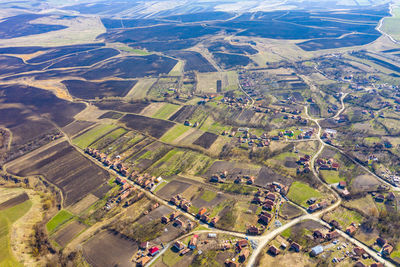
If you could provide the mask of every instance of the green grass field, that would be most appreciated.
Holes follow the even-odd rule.
[[[339,208],[330,213],[329,213],[323,218],[327,220],[325,221],[335,220],[339,223],[342,228],[342,229],[346,229],[352,222],[359,224],[363,221],[363,217],[360,213],[341,207],[339,207]]]
[[[288,194],[288,198],[290,199],[294,202],[298,204],[306,207],[307,205],[306,203],[308,199],[312,198],[313,197],[317,198],[321,198],[322,194],[308,185],[304,183],[297,181],[295,181],[291,186]]]
[[[320,170],[320,173],[325,181],[330,184],[338,183],[338,182],[342,181],[346,181],[346,178],[340,176],[338,171],[328,170]]]
[[[393,17],[384,18],[382,27],[381,28],[381,29],[392,37],[397,40],[400,40],[400,7],[394,7],[393,10]]]
[[[181,106],[173,104],[167,103],[166,103],[151,117],[159,119],[167,119],[181,107]]]
[[[14,257],[10,248],[10,243],[9,236],[10,228],[13,222],[14,222],[21,217],[27,212],[28,212],[32,205],[32,202],[29,200],[6,210],[0,211],[0,266],[7,267],[24,266],[18,262]]]
[[[60,210],[46,225],[46,227],[49,233],[50,233],[54,232],[57,228],[68,221],[73,218],[73,215],[67,211],[65,210]]]
[[[103,137],[95,142],[95,143],[90,146],[97,149],[101,149],[101,147],[103,147],[105,143],[110,143],[110,139],[114,141],[120,137],[127,132],[127,130],[123,128],[119,128],[115,130],[114,130]]]
[[[99,125],[95,127],[87,132],[84,133],[73,139],[73,143],[79,147],[79,148],[84,149],[99,138],[117,127],[117,126],[109,124],[105,124],[107,125]]]
[[[201,197],[201,199],[206,201],[209,202],[213,200],[217,195],[217,193],[215,192],[206,190]]]
[[[161,137],[161,141],[168,143],[170,143],[183,134],[191,128],[181,124],[177,124],[169,130]]]

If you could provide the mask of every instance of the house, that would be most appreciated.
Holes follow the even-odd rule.
[[[329,224],[331,226],[337,229],[340,229],[341,227],[339,223],[335,220],[331,220]]]
[[[207,209],[203,207],[203,208],[200,209],[197,215],[198,219],[199,218],[207,212]]]
[[[384,197],[382,194],[378,194],[377,196],[376,194],[375,201],[379,202],[383,202],[385,198]]]
[[[213,218],[212,219],[210,223],[212,226],[216,226],[214,225],[219,221],[219,217],[217,216]]]
[[[175,205],[178,203],[178,199],[176,197],[172,197],[170,200],[170,204],[171,203]]]
[[[222,178],[221,180],[220,177],[216,175],[212,175],[210,181],[211,182],[217,183],[222,182]]]
[[[326,235],[326,238],[329,240],[335,239],[335,238],[339,237],[339,233],[335,230],[330,232],[329,231]]]
[[[311,198],[307,200],[307,204],[311,205],[315,203],[317,199],[314,197]]]
[[[259,230],[256,226],[252,225],[253,226],[249,226],[247,229],[247,233],[250,235],[257,235],[259,234]]]
[[[355,267],[366,267],[366,265],[360,261],[359,261],[355,263],[354,266]]]
[[[171,221],[176,219],[180,214],[180,213],[176,211],[177,212],[175,212],[171,214],[169,219],[171,220]]]
[[[371,263],[370,267],[384,267],[384,264],[380,263],[381,262],[377,262],[372,264]]]
[[[254,177],[250,177],[247,181],[247,185],[248,184],[250,185],[254,183],[255,179]]]
[[[389,245],[391,244],[386,243],[383,247],[382,254],[387,257],[391,254],[393,250],[393,246]]]
[[[354,225],[355,224],[352,224],[348,227],[347,227],[345,232],[349,235],[351,235],[351,236],[355,234],[353,233],[355,233],[357,229]]]
[[[262,213],[259,217],[259,222],[264,224],[268,224],[270,219],[271,218],[267,216],[269,215],[263,214]]]
[[[259,204],[263,202],[261,197],[257,196],[255,196],[252,201],[252,203],[257,204]]]
[[[159,248],[156,246],[152,247],[149,249],[149,255],[153,257],[154,256],[160,252]]]
[[[149,256],[146,256],[142,257],[136,261],[137,265],[138,266],[142,267],[146,265],[150,260],[151,258]]]
[[[280,250],[274,246],[273,245],[269,247],[268,251],[271,255],[275,256],[280,254]]]
[[[145,241],[147,242],[141,242],[139,246],[139,249],[144,250],[146,250],[148,248],[149,242]]]
[[[389,192],[386,198],[388,202],[389,201],[395,201],[396,199],[396,197],[394,193],[393,192]]]
[[[210,219],[209,216],[209,214],[204,214],[200,216],[200,220],[206,223],[208,223]]]
[[[183,223],[180,219],[176,219],[174,222],[174,226],[179,227],[184,227],[185,226],[184,221]]]
[[[249,249],[246,248],[242,250],[239,256],[239,261],[242,262],[246,261],[246,260],[250,254],[250,253]]]
[[[268,193],[266,196],[266,199],[268,199],[272,201],[275,201],[276,199],[276,195],[272,193]]]
[[[265,202],[263,206],[263,209],[268,210],[272,211],[271,210],[273,209],[274,205],[274,203],[270,200],[269,200]]]
[[[301,247],[298,243],[294,242],[293,241],[290,247],[292,249],[297,252],[300,252],[301,248]]]
[[[239,263],[231,261],[232,260],[226,260],[225,262],[225,266],[228,267],[238,267],[239,265]]]
[[[185,248],[187,249],[184,249],[180,252],[180,256],[182,256],[188,253],[190,250],[189,248]]]
[[[248,241],[245,239],[240,239],[242,240],[238,240],[236,244],[237,248],[239,248],[240,251],[241,249],[248,246]]]
[[[161,222],[165,224],[166,224],[170,221],[168,217],[164,216],[161,217]]]
[[[376,243],[380,246],[382,247],[387,243],[386,240],[380,237],[379,236],[376,240]]]
[[[355,247],[353,250],[354,254],[361,257],[362,255],[366,253],[366,252],[363,248],[359,247]]]
[[[338,185],[338,186],[340,189],[344,189],[347,185],[346,181],[340,181]]]
[[[310,253],[312,257],[313,256],[316,256],[322,253],[324,250],[323,246],[319,245],[317,246],[316,246],[312,248]]]
[[[198,235],[193,235],[189,242],[188,247],[189,248],[193,250],[196,248],[198,240]]]
[[[311,213],[314,212],[319,209],[319,206],[317,204],[313,204],[308,207],[308,211]]]
[[[184,249],[185,247],[185,246],[182,242],[178,241],[176,241],[173,246],[176,250],[180,251]]]
[[[325,239],[325,234],[324,234],[319,230],[315,230],[313,233],[314,240],[315,239]]]

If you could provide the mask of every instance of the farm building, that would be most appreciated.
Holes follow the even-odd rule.
[[[323,246],[319,245],[317,246],[316,246],[312,248],[310,253],[312,257],[313,256],[316,256],[322,253],[324,250]]]

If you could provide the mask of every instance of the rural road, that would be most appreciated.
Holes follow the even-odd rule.
[[[383,25],[383,20],[388,17],[383,17],[379,22],[378,27],[377,25],[376,30],[380,32],[380,33],[386,37],[387,37],[394,43],[398,45],[400,45],[400,42],[396,40],[390,35],[383,31],[381,28]],[[390,3],[389,10],[390,15],[391,13],[391,17],[394,17],[393,10],[394,3]]]

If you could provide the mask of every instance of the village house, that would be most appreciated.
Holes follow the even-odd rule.
[[[179,219],[175,219],[174,224],[174,226],[178,227],[182,227],[182,229],[185,225],[183,221]]]
[[[315,230],[313,233],[314,240],[315,239],[325,239],[325,234],[324,234],[319,230]]]
[[[188,247],[189,248],[192,250],[194,250],[196,248],[198,240],[198,235],[193,235],[189,242]]]
[[[182,242],[178,241],[176,241],[173,246],[177,251],[180,251],[184,249],[185,247],[185,246]]]
[[[272,201],[275,201],[276,199],[276,195],[272,193],[268,193],[266,196],[266,199],[268,199]]]
[[[385,199],[383,195],[381,194],[379,194],[375,196],[375,201],[379,202],[383,202]]]
[[[321,245],[320,245],[313,247],[311,250],[310,255],[315,257],[316,256],[320,254],[324,251],[324,247]]]
[[[211,227],[212,226],[216,226],[214,225],[219,221],[219,217],[217,216],[213,218],[212,218],[210,222]]]
[[[331,231],[326,234],[326,238],[329,240],[335,239],[335,238],[339,237],[339,233],[335,230]]]
[[[386,256],[384,257],[389,257],[393,250],[393,246],[387,243],[383,246],[382,253],[382,255]]]
[[[274,246],[272,245],[271,245],[268,250],[268,251],[271,255],[276,256],[280,254],[280,250]]]
[[[160,252],[159,248],[156,246],[152,247],[149,249],[149,255],[153,257],[154,256]]]
[[[239,256],[239,262],[245,262],[248,257],[250,254],[250,253],[249,249],[245,248],[244,250],[243,248]]]
[[[136,261],[137,265],[138,266],[143,267],[149,262],[151,258],[148,256],[144,256],[140,258]]]
[[[239,263],[231,261],[232,260],[227,259],[225,262],[225,266],[228,267],[238,267],[239,265]]]
[[[257,235],[259,234],[259,230],[258,227],[257,227],[253,225],[249,226],[247,229],[247,233],[250,235]]]
[[[339,188],[341,189],[345,189],[345,188],[347,185],[346,181],[340,181],[338,185]]]
[[[274,206],[274,202],[272,202],[272,201],[268,199],[268,200],[265,201],[263,207],[263,209],[269,210],[271,211],[272,210]]]
[[[292,242],[290,248],[297,252],[300,252],[301,248],[301,247],[298,243],[294,242]]]
[[[352,236],[354,235],[357,229],[357,227],[352,223],[351,225],[347,227],[345,233],[351,236]]]
[[[197,218],[199,218],[207,212],[207,209],[203,207],[203,208],[200,209],[197,214]]]
[[[165,224],[167,224],[169,222],[169,218],[165,216],[162,216],[161,218],[161,222]]]
[[[335,228],[336,229],[341,229],[341,227],[339,223],[335,220],[331,220],[329,223],[329,225]]]
[[[241,239],[240,241],[239,239],[236,243],[236,247],[239,248],[237,249],[241,251],[242,249],[243,248],[248,246],[248,241],[245,239]]]
[[[366,253],[366,252],[363,248],[357,247],[356,247],[353,249],[353,253],[357,256],[361,257],[362,255]]]
[[[377,246],[378,244],[381,248],[382,247],[387,243],[386,240],[380,237],[379,236],[376,240]]]
[[[209,214],[204,214],[200,216],[200,220],[205,223],[209,223],[210,219]]]
[[[175,212],[171,214],[169,218],[170,220],[171,221],[176,219],[180,214],[178,211],[175,211]]]
[[[141,242],[139,246],[139,249],[144,250],[146,250],[148,248],[149,242],[145,241],[147,242]]]
[[[259,222],[266,225],[268,224],[272,217],[272,215],[268,213],[261,213],[259,216]]]

